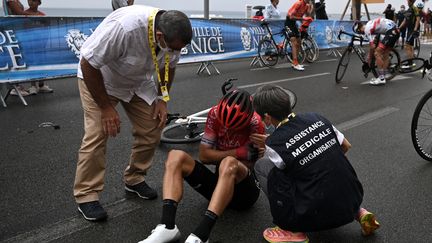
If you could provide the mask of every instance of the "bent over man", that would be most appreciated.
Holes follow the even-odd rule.
[[[390,63],[389,56],[390,51],[395,45],[399,38],[400,34],[398,29],[396,23],[391,20],[383,18],[376,18],[378,19],[371,20],[364,25],[360,22],[356,22],[354,26],[354,30],[358,33],[367,35],[370,41],[369,61],[373,55],[375,56],[376,64],[378,68],[378,78],[373,78],[369,83],[372,85],[382,85],[386,83],[386,78],[389,73],[389,67]]]
[[[106,143],[109,137],[115,137],[120,131],[120,117],[116,109],[117,104],[122,105],[132,125],[132,135],[134,139],[128,165],[124,171],[125,191],[136,193],[142,199],[153,199],[157,197],[156,191],[148,186],[144,177],[151,165],[156,146],[159,142],[161,130],[166,120],[168,93],[174,77],[175,68],[180,56],[180,50],[192,40],[192,30],[190,22],[184,13],[177,11],[166,11],[151,7],[135,5],[117,10],[108,15],[85,42],[81,49],[81,56],[78,71],[78,83],[84,115],[84,135],[79,152],[74,188],[74,194],[79,210],[85,219],[94,221],[106,219],[107,214],[99,202],[99,193],[103,190],[104,184]],[[153,76],[157,77],[156,81]]]

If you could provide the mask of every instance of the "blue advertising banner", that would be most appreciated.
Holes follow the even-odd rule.
[[[66,18],[58,17],[0,17],[0,83],[15,82],[24,82],[35,80],[55,78],[76,75],[81,46],[104,18],[70,17]],[[256,56],[259,41],[267,34],[266,30],[260,25],[260,21],[249,19],[213,19],[209,20],[199,19],[191,19],[194,35],[191,44],[182,49],[180,63],[186,63],[208,61],[223,60]],[[313,22],[309,28],[309,32],[316,40],[320,48],[333,48],[347,45],[349,40],[346,36],[341,41],[336,38],[338,29],[351,30],[352,21],[325,21],[319,20]],[[284,26],[284,20],[270,22],[271,29],[275,32],[279,32]]]

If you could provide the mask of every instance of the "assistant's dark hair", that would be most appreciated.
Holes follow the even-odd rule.
[[[189,18],[182,12],[175,10],[170,10],[161,14],[158,24],[158,28],[164,35],[165,41],[171,43],[176,40],[180,40],[184,44],[190,44],[192,37],[192,27]]]
[[[288,117],[288,116],[292,112],[290,97],[291,99],[290,95],[286,90],[279,86],[275,85],[266,85],[257,89],[257,90],[253,96],[253,106],[255,110],[259,115],[263,117],[266,113],[274,118],[279,121],[280,121]]]

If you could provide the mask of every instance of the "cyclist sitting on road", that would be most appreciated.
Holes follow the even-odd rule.
[[[408,8],[404,13],[404,17],[405,17],[404,21],[400,24],[399,29],[403,29],[406,28],[407,30],[407,35],[405,47],[407,58],[414,58],[414,54],[413,49],[415,39],[419,37],[420,21],[420,15],[419,10],[414,4],[416,0],[407,0]],[[408,63],[408,65],[405,65],[400,68],[411,68],[416,63]]]
[[[292,44],[292,55],[293,61],[292,66],[295,70],[304,71],[304,66],[298,63],[298,55],[300,48],[301,43],[300,38],[300,33],[297,26],[296,21],[303,20],[311,22],[312,18],[307,16],[311,15],[313,8],[310,3],[310,0],[297,0],[291,7],[288,11],[286,19],[285,24],[291,31],[290,40]]]
[[[264,147],[259,148],[250,141],[251,134],[264,134],[264,125],[259,116],[253,109],[250,94],[241,90],[236,90],[228,93],[222,98],[217,106],[212,107],[208,114],[204,134],[199,147],[199,155],[200,161],[195,160],[185,152],[177,150],[170,151],[166,162],[163,183],[163,198],[162,217],[160,222],[149,237],[141,242],[146,243],[161,243],[175,241],[180,238],[180,232],[175,223],[175,218],[177,206],[182,197],[183,191],[183,179],[198,192],[210,201],[208,208],[201,222],[187,239],[187,243],[195,243],[208,242],[210,231],[226,207],[241,210],[249,208],[257,201],[260,191],[254,178],[253,171],[254,164],[258,157],[262,157]],[[217,166],[215,172],[207,168],[204,164]]]
[[[369,83],[372,85],[382,85],[386,83],[386,76],[390,74],[388,69],[390,61],[389,58],[389,53],[396,43],[398,41],[400,33],[395,22],[391,20],[383,18],[377,18],[366,23],[366,25],[358,21],[354,23],[354,30],[358,33],[362,34],[366,34],[370,41],[369,61],[373,55],[375,56],[376,64],[378,68],[378,78],[373,78]],[[373,34],[375,37],[371,38]]]
[[[273,219],[277,227],[266,229],[263,233],[264,238],[270,242],[289,242],[304,243],[308,242],[308,238],[304,232],[319,231],[338,227],[351,222],[355,219],[360,223],[363,235],[370,235],[380,226],[373,214],[360,206],[363,198],[363,189],[352,166],[345,155],[351,146],[343,134],[336,129],[327,119],[316,113],[294,114],[291,109],[289,94],[281,87],[274,85],[266,85],[258,89],[254,96],[253,105],[265,124],[275,126],[276,130],[269,136],[263,135],[254,135],[250,137],[256,144],[265,143],[265,152],[263,157],[255,163],[255,170],[262,189],[268,198]]]

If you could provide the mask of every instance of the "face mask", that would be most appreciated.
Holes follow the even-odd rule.
[[[276,129],[274,125],[272,124],[268,125],[270,126],[265,125],[265,130],[266,134],[267,134],[271,135]]]
[[[157,45],[161,51],[166,52],[167,52],[169,48],[167,47],[163,48],[158,41]]]

